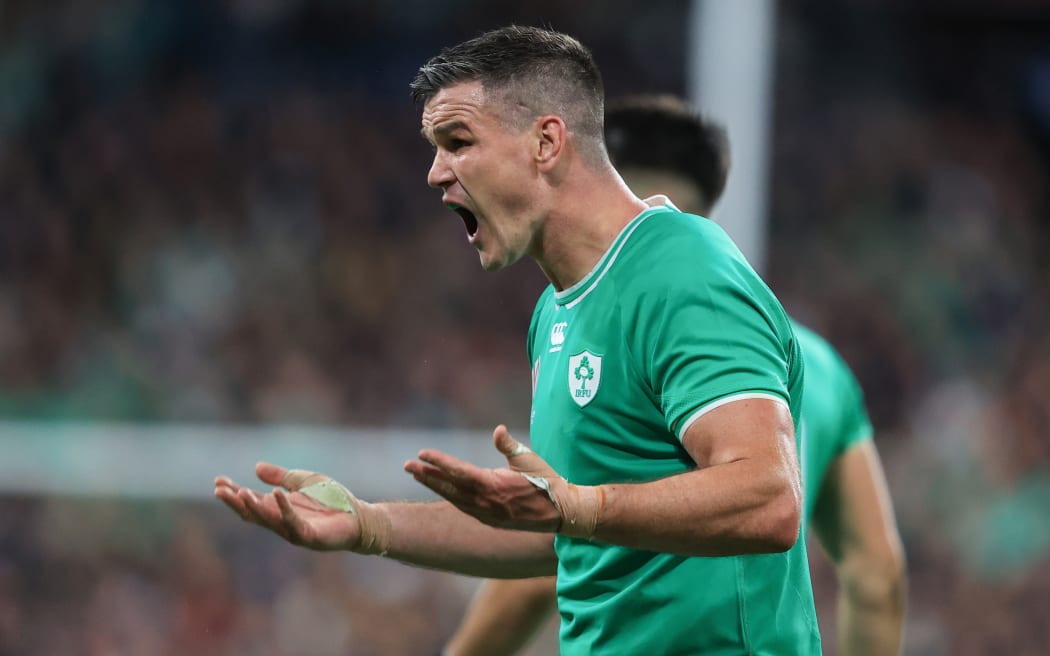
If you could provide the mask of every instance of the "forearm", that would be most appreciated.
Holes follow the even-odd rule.
[[[836,565],[836,575],[839,582],[838,613],[838,632],[841,651],[846,655],[895,655],[901,652],[907,589],[905,557],[881,463],[873,443],[868,440],[854,445],[831,464],[820,492],[812,524],[822,544]]]
[[[793,475],[788,467],[772,468],[744,459],[689,472],[644,484],[604,484],[605,501],[594,539],[633,548],[695,556],[720,556],[786,551],[798,538],[801,504],[797,475]]]
[[[533,579],[486,581],[476,593],[458,629],[449,642],[444,653],[448,656],[511,656],[524,646],[556,606],[555,577],[544,577]]]
[[[459,510],[446,501],[422,503],[381,503],[376,506],[389,517],[391,525],[391,538],[387,556],[409,564],[475,576],[494,578],[521,578],[550,575],[555,572],[557,563],[553,548],[553,537],[548,534],[504,530],[488,526]]]
[[[847,656],[895,656],[901,653],[906,601],[906,583],[902,561],[885,564],[882,570],[875,564],[862,570],[860,565],[840,574],[841,589],[838,601],[838,629],[840,652]]]

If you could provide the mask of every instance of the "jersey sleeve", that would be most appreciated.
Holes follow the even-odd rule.
[[[841,420],[842,424],[838,433],[840,441],[836,452],[836,456],[841,454],[857,443],[873,438],[874,429],[867,411],[862,390],[859,383],[845,362],[836,354],[836,359],[841,369]]]
[[[706,413],[729,402],[745,398],[768,398],[790,404],[789,385],[793,337],[779,301],[740,256],[734,256],[735,246],[704,241],[690,246],[681,243],[664,246],[661,267],[670,278],[662,297],[651,293],[641,305],[638,327],[644,372],[660,405],[669,430],[681,440],[688,427]]]

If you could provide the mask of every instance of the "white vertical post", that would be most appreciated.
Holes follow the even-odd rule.
[[[775,19],[775,0],[692,0],[689,29],[687,73],[689,101],[706,116],[726,125],[731,148],[732,164],[724,197],[712,214],[736,242],[750,262],[760,273],[764,271],[768,196],[769,160]]]

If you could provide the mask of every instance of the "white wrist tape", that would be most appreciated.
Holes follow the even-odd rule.
[[[561,515],[562,521],[556,533],[572,537],[592,539],[599,523],[604,506],[605,492],[603,486],[577,486],[560,477],[553,479],[522,473],[525,478],[536,487],[545,491]]]

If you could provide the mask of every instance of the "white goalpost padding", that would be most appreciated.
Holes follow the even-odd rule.
[[[775,0],[693,0],[690,11],[687,62],[688,100],[706,116],[726,126],[731,147],[732,165],[724,195],[712,216],[724,227],[759,273],[764,273],[765,265],[772,93],[774,77]]]

